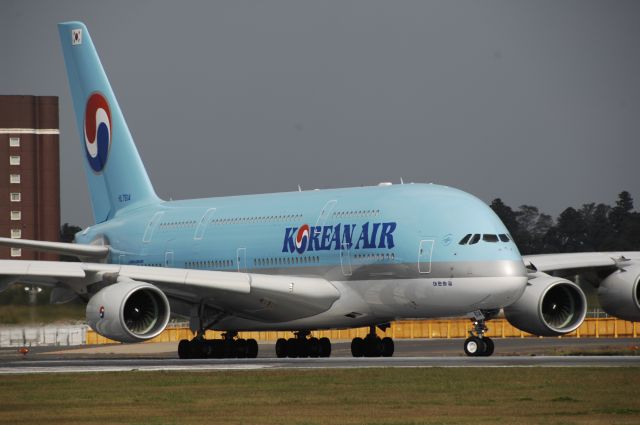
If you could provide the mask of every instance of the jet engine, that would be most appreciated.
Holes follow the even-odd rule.
[[[616,271],[603,280],[598,289],[598,295],[599,301],[603,309],[610,315],[629,321],[640,321],[640,266],[634,266],[625,269]]]
[[[89,301],[86,310],[86,317],[89,325],[98,333],[107,338],[122,342],[139,342],[153,338],[164,330],[170,318],[170,306],[165,294],[155,286],[145,282],[126,279],[99,290]]]
[[[511,324],[519,329],[538,336],[556,336],[571,332],[581,325],[586,315],[587,303],[584,293],[576,284],[568,280],[543,274],[530,280],[522,296],[513,304],[503,309],[507,319]]]

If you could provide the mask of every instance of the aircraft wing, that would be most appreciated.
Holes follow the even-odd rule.
[[[114,283],[123,278],[154,284],[164,292],[172,303],[192,305],[198,305],[203,301],[210,307],[231,315],[267,322],[293,320],[321,313],[329,309],[341,294],[327,279],[315,277],[281,276],[234,272],[230,272],[94,263],[15,260],[0,260],[0,290],[14,282],[32,283],[52,286],[61,285],[81,295],[91,295],[109,284]]]
[[[635,263],[640,262],[640,252],[587,252],[585,253],[568,253],[531,255],[523,256],[523,260],[526,266],[541,272],[550,272],[564,270],[575,270],[605,268],[621,268]]]
[[[79,244],[71,243],[42,241],[23,239],[17,239],[0,237],[0,246],[4,246],[28,249],[39,251],[55,252],[61,254],[75,256],[79,258],[104,259],[109,255],[109,247],[105,246]]]

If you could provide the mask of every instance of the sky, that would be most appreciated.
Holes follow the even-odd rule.
[[[513,208],[527,203],[555,216],[566,207],[592,202],[614,203],[620,191],[627,190],[640,202],[640,24],[640,1],[336,1],[142,1],[0,0],[0,94],[56,95],[60,100],[61,200],[63,221],[84,227],[93,223],[78,132],[76,128],[56,23],[79,19],[87,25],[157,193],[165,200],[297,190],[298,184],[304,189],[374,185],[382,181],[431,182],[463,189],[488,202],[498,197]]]

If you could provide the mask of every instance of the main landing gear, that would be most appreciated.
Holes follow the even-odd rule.
[[[245,339],[239,338],[233,339],[237,336],[237,332],[228,332],[223,334],[223,338],[210,340],[204,339],[203,334],[198,334],[194,339],[190,340],[183,339],[179,342],[178,349],[178,354],[180,359],[227,358],[256,358],[258,353],[258,345],[256,339]]]
[[[325,337],[319,339],[314,337],[306,338],[310,335],[310,331],[298,331],[294,333],[295,337],[287,339],[279,338],[276,343],[275,350],[278,358],[282,358],[286,357],[293,358],[303,358],[310,357],[314,358],[321,357],[330,357],[331,351],[331,343],[329,339]]]
[[[394,343],[391,337],[387,337],[381,338],[376,335],[375,326],[371,326],[370,329],[369,334],[364,338],[357,337],[352,340],[351,347],[351,352],[353,357],[392,357],[394,350]]]
[[[469,331],[470,337],[465,340],[464,345],[464,350],[466,355],[476,357],[480,357],[491,356],[494,351],[494,344],[491,338],[484,336],[488,329],[486,325],[486,316],[481,312],[475,312],[473,321],[474,329]]]

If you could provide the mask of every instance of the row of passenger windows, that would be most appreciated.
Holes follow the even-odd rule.
[[[273,266],[282,265],[299,264],[303,264],[320,263],[320,257],[316,256],[302,256],[300,257],[287,257],[265,258],[259,258],[253,260],[255,266]]]
[[[164,222],[160,223],[160,227],[161,229],[172,228],[194,228],[197,222],[194,220],[181,220],[183,221]]]
[[[357,261],[384,261],[395,260],[395,253],[384,253],[386,254],[378,253],[368,254],[356,254],[352,257]]]
[[[482,238],[482,241],[491,243],[504,242],[510,242],[510,237],[506,234],[467,234],[460,240],[459,245],[465,245],[467,244],[472,245],[478,243]]]
[[[291,214],[287,215],[258,216],[246,217],[224,218],[216,219],[212,219],[210,223],[217,225],[240,224],[266,223],[273,222],[288,222],[296,220],[302,220],[303,216],[302,214]]]
[[[216,268],[233,267],[234,263],[234,260],[226,259],[228,260],[213,260],[193,261],[189,261],[185,262],[185,268]]]
[[[355,211],[339,211],[332,214],[334,218],[338,218],[338,219],[342,218],[359,217],[363,218],[370,217],[375,217],[380,215],[380,210],[357,210]]]

